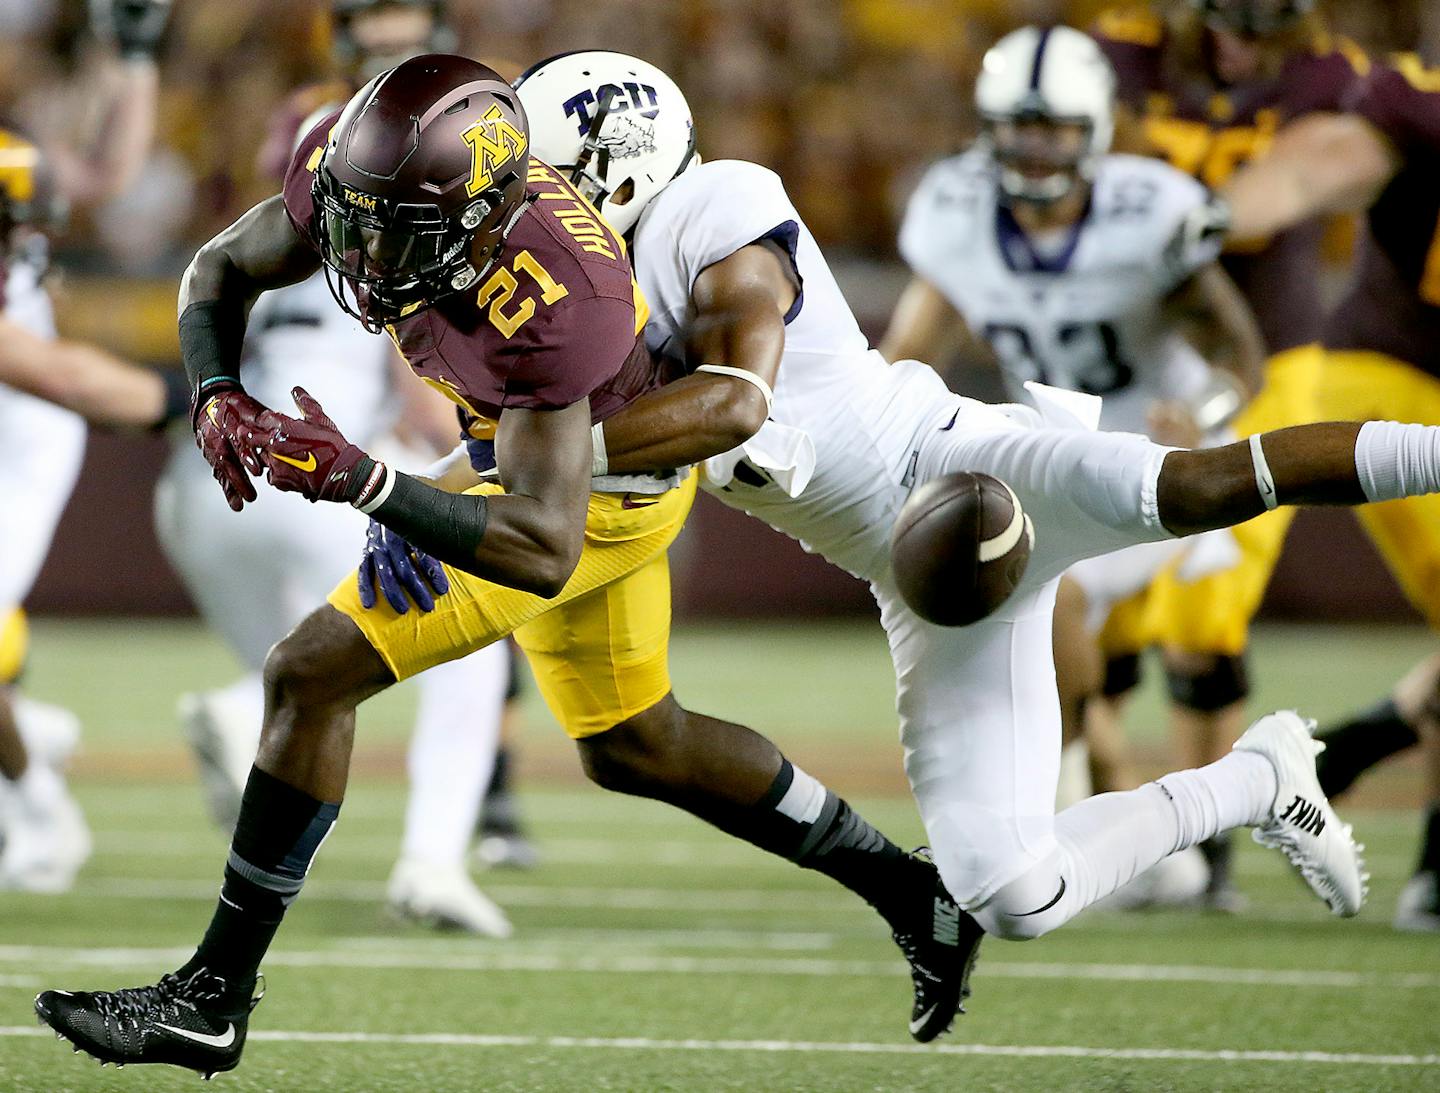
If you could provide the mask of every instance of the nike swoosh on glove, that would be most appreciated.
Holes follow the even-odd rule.
[[[257,494],[249,474],[260,475],[264,470],[259,458],[242,440],[241,434],[252,426],[261,414],[268,412],[267,408],[245,392],[238,382],[231,381],[210,386],[203,395],[197,395],[192,405],[192,425],[197,444],[233,511],[241,511],[245,503],[256,499]]]
[[[390,606],[400,615],[408,614],[411,599],[425,614],[435,610],[435,598],[449,592],[449,582],[443,566],[438,560],[415,548],[402,537],[372,519],[369,526],[364,554],[357,575],[357,585],[362,604],[367,609],[373,608],[377,603],[376,585]]]
[[[268,409],[241,433],[245,441],[256,449],[273,487],[284,492],[298,492],[311,501],[330,501],[352,503],[362,494],[370,477],[381,466],[345,438],[317,401],[301,388],[292,389],[292,396],[302,416],[298,419]]]

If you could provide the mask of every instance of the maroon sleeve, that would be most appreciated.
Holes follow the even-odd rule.
[[[504,384],[503,407],[534,410],[561,409],[590,396],[616,377],[636,347],[634,302],[607,296],[590,296],[553,306],[523,326],[506,345],[505,355],[512,358]]]
[[[1294,119],[1313,113],[1333,113],[1347,110],[1365,83],[1370,63],[1357,47],[1348,44],[1345,48],[1322,54],[1309,54],[1296,61],[1286,74],[1283,108],[1286,119]]]
[[[1419,148],[1440,150],[1440,82],[1434,91],[1424,90],[1401,70],[1387,66],[1377,66],[1356,98],[1353,109],[1383,133],[1406,155]],[[1409,59],[1401,58],[1401,65],[1411,63]]]
[[[315,243],[315,218],[311,192],[311,187],[315,166],[339,114],[338,110],[319,121],[296,146],[285,175],[283,193],[285,209],[296,232],[303,238]]]

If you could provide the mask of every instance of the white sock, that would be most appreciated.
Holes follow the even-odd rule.
[[[50,815],[57,803],[67,796],[63,780],[54,769],[43,763],[31,760],[28,764],[24,774],[11,784],[17,801],[27,816],[34,818],[42,818]]]
[[[1267,818],[1278,790],[1277,776],[1271,762],[1255,752],[1233,751],[1206,767],[1167,774],[1156,782],[1171,798],[1180,825],[1178,850],[1195,845],[1221,832],[1237,827],[1258,825]]]
[[[1279,788],[1273,766],[1263,756],[1249,752],[1232,752],[1206,767],[1169,774],[1136,790],[1098,795],[1065,809],[1054,818],[1058,852],[998,893],[975,917],[988,932],[1011,938],[1038,937],[1063,924],[1083,909],[1111,894],[1168,856],[1234,827],[1258,824],[1268,816]]]
[[[1416,424],[1403,424],[1391,421],[1374,421],[1363,424],[1357,437],[1355,457],[1357,473],[1363,492],[1372,503],[1440,492],[1440,428]]]
[[[498,642],[464,658],[431,669],[419,677],[419,708],[408,756],[410,785],[401,855],[405,858],[461,868],[476,825],[483,796],[493,770],[509,673],[509,649],[505,642]]]

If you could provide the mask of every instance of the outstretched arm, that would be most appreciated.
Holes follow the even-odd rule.
[[[769,241],[749,245],[702,271],[693,285],[692,298],[697,314],[686,350],[702,369],[636,400],[606,420],[603,426],[606,473],[638,473],[691,465],[733,449],[757,433],[769,414],[769,393],[776,381],[785,339],[785,317],[797,297],[797,288],[787,254]],[[708,365],[739,370],[761,382],[705,370]]]
[[[935,361],[946,344],[953,341],[956,330],[964,331],[964,320],[938,289],[928,279],[917,275],[909,283],[898,301],[886,332],[879,345],[879,352],[890,362],[910,359],[926,361]]]
[[[142,429],[153,428],[186,411],[188,396],[173,380],[184,380],[177,374],[170,378],[157,370],[131,365],[94,346],[62,339],[54,340],[40,338],[15,322],[0,317],[0,383],[70,409],[96,425]]]
[[[84,147],[47,147],[61,191],[71,202],[84,205],[97,204],[129,189],[149,155],[155,131],[159,77],[155,54],[164,32],[172,6],[170,0],[91,0],[92,28],[97,37],[114,48],[101,62],[93,81],[93,95],[98,107],[92,119],[93,137]]]
[[[1387,138],[1369,122],[1354,114],[1312,114],[1290,124],[1279,135],[1268,154],[1240,170],[1222,192],[1232,209],[1231,237],[1239,242],[1267,238],[1318,216],[1365,210],[1370,206],[1401,167],[1401,156]]]

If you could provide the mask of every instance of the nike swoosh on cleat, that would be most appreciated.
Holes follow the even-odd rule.
[[[315,453],[308,453],[305,460],[297,460],[275,452],[269,453],[274,459],[297,468],[303,472],[310,472],[315,470],[317,466],[317,459]]]
[[[928,1022],[938,1007],[938,1003],[926,1011],[920,1016],[911,1020],[909,1024],[909,1030],[912,1035],[919,1032]]]
[[[232,1045],[236,1038],[236,1029],[233,1023],[229,1023],[226,1031],[222,1034],[207,1034],[195,1032],[156,1023],[158,1027],[172,1034],[191,1041],[215,1048],[226,1048]]]

